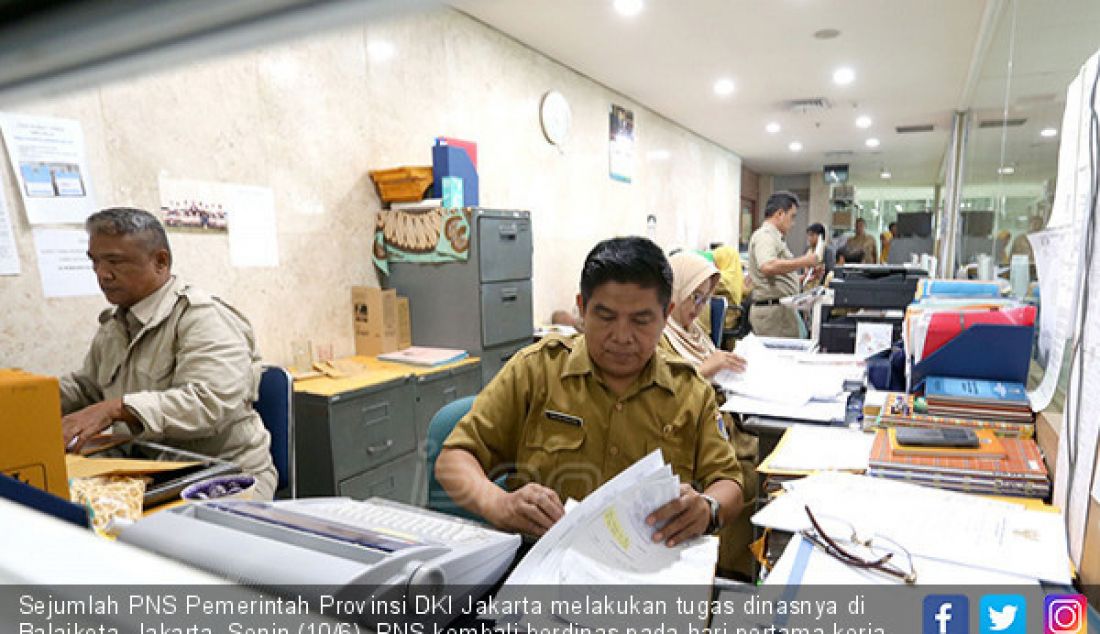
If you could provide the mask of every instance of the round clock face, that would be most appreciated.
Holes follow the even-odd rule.
[[[549,91],[543,96],[540,106],[540,121],[544,135],[549,142],[559,146],[567,136],[571,125],[572,114],[568,102],[560,92],[554,91]]]

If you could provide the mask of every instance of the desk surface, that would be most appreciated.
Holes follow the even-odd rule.
[[[324,396],[332,396],[340,393],[381,384],[392,380],[415,376],[427,376],[478,364],[481,360],[476,357],[467,358],[453,363],[429,367],[381,361],[375,357],[361,356],[355,356],[346,358],[365,367],[366,371],[361,374],[342,378],[319,377],[295,381],[294,391]]]

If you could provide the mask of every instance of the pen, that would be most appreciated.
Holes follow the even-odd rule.
[[[65,450],[67,452],[71,451],[77,444],[80,438],[79,434],[73,437],[66,445]]]

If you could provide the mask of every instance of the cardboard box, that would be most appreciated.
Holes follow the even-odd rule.
[[[352,288],[352,295],[355,344],[356,354],[370,356],[399,350],[398,334],[397,298],[395,290],[356,286]]]
[[[41,376],[13,369],[0,369],[0,464],[0,472],[68,500],[69,492],[61,428],[61,413],[59,383],[55,377]]]
[[[398,349],[401,350],[412,346],[411,333],[411,324],[409,300],[405,297],[397,296],[397,303],[398,338]]]

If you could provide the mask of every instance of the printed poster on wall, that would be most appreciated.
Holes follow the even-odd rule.
[[[0,275],[11,276],[20,275],[20,263],[11,218],[4,193],[0,188]]]
[[[34,227],[33,236],[44,296],[48,298],[55,297],[71,297],[99,295],[101,291],[90,261],[87,255],[88,235],[83,229],[63,229]]]
[[[0,129],[30,224],[81,224],[96,208],[85,152],[84,138],[80,122],[75,120],[4,113],[0,113]]]
[[[634,149],[634,115],[632,111],[617,105],[612,105],[610,111],[609,138],[609,159],[610,177],[614,180],[627,183],[631,183]]]

